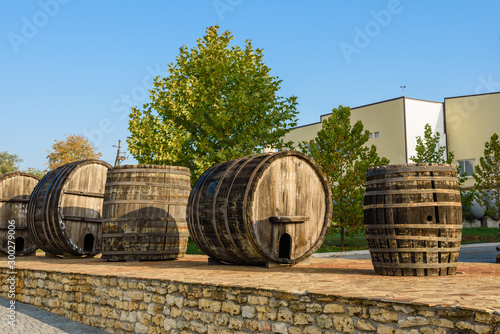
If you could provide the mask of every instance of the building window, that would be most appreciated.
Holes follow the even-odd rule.
[[[372,139],[372,133],[369,133],[369,139]]]
[[[464,172],[469,177],[471,177],[474,171],[474,159],[468,159],[464,160],[458,160],[458,164],[457,164],[460,170],[459,172],[463,174]]]
[[[374,135],[375,138],[378,138],[379,136],[379,132],[375,132]]]

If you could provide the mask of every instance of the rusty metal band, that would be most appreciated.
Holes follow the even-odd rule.
[[[180,169],[172,168],[116,168],[108,170],[108,174],[114,174],[118,173],[125,174],[131,173],[152,174],[157,174],[162,173],[175,174],[184,175],[190,177],[191,175],[189,169],[185,168]],[[158,165],[159,167],[162,165]],[[167,167],[169,166],[164,166]]]
[[[458,183],[458,178],[456,177],[450,177],[428,176],[417,176],[413,177],[409,176],[408,177],[388,178],[369,180],[364,184],[368,185],[384,183],[402,182],[409,181],[453,181]]]
[[[442,237],[428,236],[422,236],[400,235],[388,235],[380,236],[378,235],[374,236],[368,235],[367,234],[366,239],[379,240],[410,240],[431,241],[456,242],[460,242],[461,238]]]
[[[441,224],[378,224],[365,224],[364,227],[367,228],[407,228],[412,229],[410,228],[425,229],[462,229],[463,225]]]
[[[456,207],[460,207],[462,206],[461,202],[423,202],[419,203],[402,203],[380,204],[375,204],[365,205],[363,209],[366,210],[370,209],[387,208],[405,208],[426,207],[447,206]]]
[[[460,251],[460,247],[454,247],[452,248],[396,248],[370,248],[369,250],[370,252],[379,253],[412,253],[416,252],[427,253],[447,253],[458,252]]]
[[[108,182],[104,185],[108,188],[114,186],[134,186],[145,187],[143,186],[158,188],[168,188],[175,189],[191,191],[191,188],[189,184],[189,181],[186,181],[187,186],[183,186],[170,184],[161,183],[143,182],[133,182],[127,181],[129,182]]]
[[[375,195],[398,194],[431,194],[438,193],[451,194],[455,194],[460,195],[460,191],[456,189],[402,189],[398,190],[392,190],[370,191],[366,191],[364,196]]]
[[[165,200],[119,200],[106,201],[102,204],[104,205],[121,204],[142,204],[149,205],[153,204],[172,205],[186,205],[188,201],[187,196],[186,197],[186,201],[180,202]]]
[[[389,263],[373,262],[373,267],[383,268],[406,269],[416,269],[441,268],[456,267],[458,263],[425,263],[421,264],[409,263]]]
[[[103,198],[105,194],[101,193],[85,192],[81,191],[67,190],[63,190],[62,193],[65,194],[80,196],[86,197]]]

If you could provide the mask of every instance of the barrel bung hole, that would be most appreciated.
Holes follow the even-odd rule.
[[[433,217],[430,215],[427,216],[427,221],[429,222],[433,221]]]
[[[285,233],[280,237],[279,244],[279,258],[291,259],[291,245],[292,241],[290,235],[286,233]]]
[[[24,242],[25,244],[24,238],[20,237],[17,237],[15,241],[15,252],[18,253],[23,251],[24,249]]]
[[[90,233],[88,234],[86,234],[84,240],[84,252],[92,252],[94,244],[94,235]]]

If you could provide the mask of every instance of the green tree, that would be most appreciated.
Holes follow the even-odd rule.
[[[27,173],[35,176],[40,178],[41,179],[44,177],[47,172],[46,170],[42,170],[30,167],[22,171],[25,173]]]
[[[169,64],[168,77],[155,77],[150,102],[144,105],[142,110],[132,108],[129,124],[131,135],[127,140],[129,151],[140,163],[178,165],[190,168],[193,182],[207,169],[214,164],[257,152],[266,147],[281,149],[292,144],[283,142],[283,136],[296,125],[296,97],[285,98],[278,96],[281,80],[270,75],[271,69],[263,63],[263,50],[252,46],[251,41],[247,40],[244,48],[229,45],[233,37],[229,30],[219,35],[218,26],[208,27],[204,37],[197,40],[197,46],[191,49],[186,46],[181,47],[175,63]]]
[[[436,132],[434,136],[430,124],[426,124],[424,128],[424,139],[420,136],[415,137],[417,141],[416,150],[416,156],[411,156],[409,159],[415,163],[445,163],[452,164],[454,157],[454,153],[450,151],[447,157],[445,156],[446,152],[446,146],[439,146],[440,137],[440,133]]]
[[[379,157],[374,144],[370,147],[364,146],[369,138],[369,131],[365,130],[361,121],[357,121],[352,127],[350,121],[351,111],[349,107],[340,106],[332,110],[332,115],[322,123],[322,128],[318,133],[316,138],[308,142],[303,142],[299,144],[300,149],[315,160],[328,178],[332,190],[333,206],[332,222],[333,231],[341,233],[341,247],[344,247],[344,232],[346,228],[348,234],[359,232],[363,227],[363,208],[366,177],[368,167],[390,164],[388,159]]]
[[[18,164],[22,162],[23,160],[19,158],[16,154],[10,154],[5,151],[1,152],[0,153],[0,175],[7,174],[17,171],[19,168]]]
[[[47,151],[48,166],[50,170],[54,169],[62,165],[84,159],[99,159],[103,154],[96,152],[96,149],[92,143],[83,135],[66,135],[66,139],[61,141],[55,140],[51,151]]]
[[[485,210],[485,214],[496,220],[500,219],[500,144],[498,135],[495,133],[490,137],[490,141],[485,143],[485,146],[483,156],[479,160],[479,164],[475,166],[473,176],[475,180],[475,197],[477,201]]]
[[[426,124],[424,128],[424,137],[416,136],[417,143],[416,148],[416,155],[410,157],[410,160],[415,163],[443,163],[452,164],[454,159],[454,153],[450,150],[446,157],[446,146],[440,146],[439,142],[440,140],[440,133],[436,132],[434,135],[430,124]],[[457,166],[457,170],[459,185],[462,207],[462,212],[464,217],[470,214],[470,210],[474,196],[473,192],[462,189],[462,187],[468,176],[460,171],[460,166]]]

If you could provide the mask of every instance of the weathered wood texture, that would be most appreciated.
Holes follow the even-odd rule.
[[[147,165],[124,165],[109,170],[105,190],[103,216],[104,220],[102,237],[103,243],[102,258],[107,261],[116,261],[163,260],[174,259],[185,255],[189,236],[186,219],[186,208],[190,191],[190,172],[188,168],[173,166]]]
[[[225,162],[212,167],[203,174],[191,192],[188,207],[188,225],[192,240],[209,256],[221,261],[239,264],[264,265],[269,261],[284,264],[295,264],[309,257],[320,247],[324,240],[331,222],[332,205],[330,187],[324,174],[312,159],[301,153],[293,151],[255,155]]]
[[[33,190],[38,183],[40,179],[33,175],[20,172],[16,172],[0,176],[0,232],[1,244],[0,251],[7,254],[9,250],[9,221],[14,221],[14,240],[11,240],[10,247],[15,246],[15,255],[25,255],[35,252],[38,247],[35,243],[29,232],[27,224],[27,207],[30,195]],[[16,243],[13,246],[12,242]]]
[[[461,203],[456,166],[447,164],[408,164],[369,168],[367,174],[364,213],[365,232],[375,270],[378,274],[390,276],[434,276],[455,274],[461,242],[462,220]]]
[[[36,243],[45,252],[58,255],[69,254],[76,256],[92,256],[101,252],[102,205],[107,172],[110,165],[104,161],[90,159],[66,164],[47,173],[33,190],[28,207],[28,225]]]

